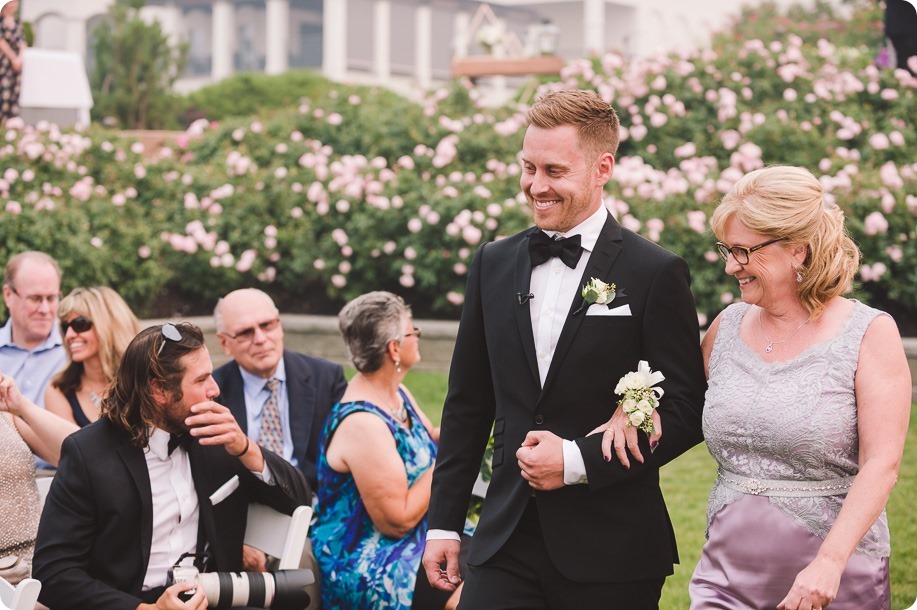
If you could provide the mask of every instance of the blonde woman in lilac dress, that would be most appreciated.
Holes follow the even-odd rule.
[[[898,329],[890,316],[844,296],[859,266],[859,252],[845,231],[843,212],[826,199],[819,181],[804,168],[772,167],[750,173],[733,186],[711,218],[726,272],[737,280],[743,300],[720,313],[702,341],[709,382],[703,419],[706,442],[719,467],[708,507],[708,539],[690,584],[691,610],[736,609],[821,610],[874,610],[890,608],[889,575],[890,542],[885,506],[900,466],[910,413],[911,379]]]

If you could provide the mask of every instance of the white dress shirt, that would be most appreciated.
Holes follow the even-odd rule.
[[[183,447],[176,448],[170,456],[168,452],[169,432],[154,427],[145,455],[151,485],[153,518],[150,557],[142,588],[145,591],[166,584],[167,572],[184,552],[196,552],[199,518],[199,504],[193,481],[188,453]]]

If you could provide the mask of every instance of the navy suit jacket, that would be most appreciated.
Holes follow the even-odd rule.
[[[316,490],[317,480],[316,466],[319,442],[324,422],[332,406],[340,400],[347,386],[342,367],[326,360],[291,351],[285,349],[283,357],[286,375],[291,433],[294,449],[293,453],[312,490]],[[222,392],[216,400],[230,409],[243,431],[248,433],[243,381],[238,363],[233,360],[215,370],[213,376]]]
[[[461,532],[469,499],[491,428],[494,436],[493,476],[471,547],[469,565],[481,565],[491,558],[511,536],[534,493],[521,474],[515,454],[530,430],[548,431],[577,443],[584,459],[589,482],[534,494],[545,545],[558,570],[576,582],[622,582],[655,579],[672,573],[677,556],[674,534],[659,486],[659,467],[702,440],[701,415],[706,386],[696,314],[687,265],[676,255],[625,229],[609,216],[588,262],[581,285],[593,278],[615,283],[619,293],[612,306],[629,305],[631,316],[595,316],[579,310],[584,298],[576,294],[557,343],[544,385],[540,384],[529,304],[521,305],[517,295],[530,293],[531,267],[527,241],[536,228],[480,247],[471,266],[443,413],[441,437],[428,516],[428,527]],[[632,460],[630,470],[624,470],[614,457],[607,464],[601,456],[601,435],[587,436],[592,429],[606,422],[614,411],[616,382],[627,372],[635,371],[641,359],[666,376],[660,409],[664,433],[656,452],[650,454],[646,435],[640,435],[645,465]]]

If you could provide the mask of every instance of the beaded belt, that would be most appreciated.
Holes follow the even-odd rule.
[[[856,477],[854,476],[818,481],[767,480],[752,478],[739,475],[720,468],[718,472],[719,478],[726,486],[734,490],[753,495],[768,496],[801,497],[811,497],[841,495],[847,493]]]

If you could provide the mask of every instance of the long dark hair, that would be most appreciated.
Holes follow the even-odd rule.
[[[196,326],[186,322],[173,325],[181,336],[181,340],[171,340],[163,334],[163,325],[154,326],[141,331],[129,344],[124,354],[108,395],[102,402],[102,415],[129,436],[132,444],[142,448],[147,446],[151,428],[161,421],[162,408],[153,397],[154,381],[159,389],[176,401],[181,399],[181,384],[184,374],[183,357],[204,347],[203,332]]]

